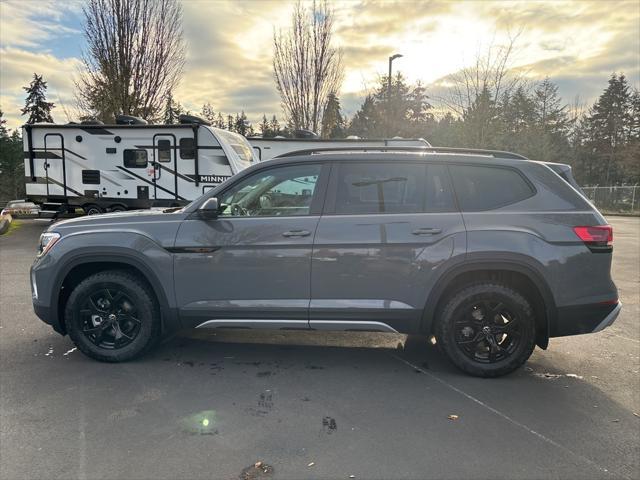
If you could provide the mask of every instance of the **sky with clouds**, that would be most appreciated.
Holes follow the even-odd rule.
[[[548,76],[557,83],[566,102],[571,104],[577,94],[585,102],[591,103],[602,90],[612,72],[625,73],[634,88],[640,85],[640,1],[481,1],[400,0],[396,1],[360,0],[332,1],[336,15],[336,43],[343,51],[345,77],[341,92],[344,111],[353,114],[366,93],[374,88],[380,75],[386,73],[388,56],[398,52],[404,54],[393,64],[412,82],[421,81],[433,92],[438,90],[443,78],[472,63],[478,53],[507,41],[510,35],[519,32],[513,66],[535,81]],[[175,94],[177,100],[194,112],[198,112],[203,103],[210,102],[216,111],[234,113],[243,110],[256,123],[264,113],[282,116],[271,68],[273,29],[288,28],[293,2],[286,0],[182,0],[187,54],[183,78]],[[80,58],[84,49],[82,0],[0,0],[0,105],[11,129],[21,125],[24,120],[19,111],[24,101],[23,86],[28,84],[34,72],[43,74],[49,85],[49,99],[57,104],[53,119],[65,123],[74,113],[74,81],[81,66]]]

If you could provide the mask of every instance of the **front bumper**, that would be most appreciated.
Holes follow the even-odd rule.
[[[613,304],[607,303],[590,304],[566,307],[559,307],[555,324],[551,325],[550,333],[549,337],[557,337],[599,332],[612,324],[618,316],[622,308],[622,304],[619,302]]]

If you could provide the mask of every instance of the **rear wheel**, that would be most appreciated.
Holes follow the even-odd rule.
[[[98,205],[92,204],[88,204],[83,206],[83,209],[86,215],[97,215],[103,213],[103,210]]]
[[[109,207],[109,209],[110,212],[123,212],[127,210],[125,206],[124,205],[116,204]]]
[[[158,307],[147,285],[135,276],[123,271],[108,271],[95,274],[82,281],[73,291],[68,300],[65,311],[65,319],[68,332],[72,340],[83,353],[97,360],[109,362],[119,362],[131,359],[145,352],[159,338],[160,328]]]
[[[520,367],[530,356],[535,346],[535,321],[531,305],[521,294],[505,285],[488,283],[470,285],[453,296],[446,304],[440,313],[436,331],[438,343],[451,361],[460,369],[475,376],[486,377],[497,377],[511,372]]]

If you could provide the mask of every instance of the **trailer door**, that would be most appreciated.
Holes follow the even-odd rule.
[[[44,137],[44,158],[41,160],[37,160],[37,162],[42,162],[42,166],[47,187],[47,196],[66,196],[66,180],[64,142],[61,134],[46,134]]]
[[[172,134],[157,134],[153,136],[154,148],[154,160],[153,164],[154,172],[153,178],[154,188],[154,198],[157,200],[180,200],[182,199],[178,193],[178,185],[176,173],[176,137]]]

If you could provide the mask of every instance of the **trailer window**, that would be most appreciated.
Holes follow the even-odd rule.
[[[180,159],[195,159],[195,142],[194,138],[185,138],[180,139],[179,143],[180,153]]]
[[[171,162],[171,144],[170,140],[162,139],[164,140],[158,140],[157,144],[158,152],[158,162]]]
[[[123,152],[124,167],[129,168],[146,168],[148,160],[147,155],[147,151],[140,149],[125,149]]]

